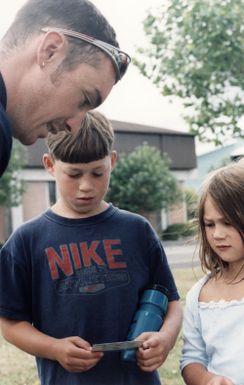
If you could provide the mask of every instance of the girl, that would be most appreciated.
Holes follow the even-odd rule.
[[[180,366],[184,380],[187,385],[244,385],[244,377],[243,361],[244,353],[244,159],[237,163],[229,165],[211,173],[204,183],[198,207],[198,235],[200,250],[200,258],[202,269],[207,274],[194,285],[187,295],[184,322],[184,342]]]

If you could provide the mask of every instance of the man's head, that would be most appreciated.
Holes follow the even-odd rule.
[[[72,131],[77,131],[80,126],[80,122],[88,110],[96,107],[104,101],[115,83],[121,76],[129,63],[129,57],[118,49],[115,32],[104,17],[93,4],[86,0],[29,0],[18,12],[14,21],[5,35],[0,46],[1,69],[7,88],[7,111],[13,123],[13,135],[25,144],[31,144],[39,137],[45,137],[48,131],[58,131],[63,128]]]
[[[113,149],[114,136],[112,126],[105,116],[95,111],[90,111],[87,114],[77,135],[72,135],[64,131],[57,134],[48,134],[47,143],[49,153],[43,155],[43,162],[48,172],[55,178],[59,194],[59,199],[55,206],[58,213],[64,216],[71,217],[83,217],[95,215],[103,211],[107,206],[103,199],[106,194],[109,185],[110,175],[116,161],[116,153]]]

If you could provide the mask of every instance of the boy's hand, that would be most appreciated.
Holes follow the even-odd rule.
[[[60,339],[56,339],[54,347],[53,345],[55,359],[69,372],[84,372],[89,370],[95,366],[99,362],[103,356],[103,353],[99,352],[92,352],[90,344],[86,341],[77,336]]]
[[[143,341],[143,345],[138,349],[137,354],[137,362],[141,370],[148,372],[155,370],[161,366],[166,359],[170,349],[166,338],[163,333],[157,332],[146,332],[137,337],[138,340]]]

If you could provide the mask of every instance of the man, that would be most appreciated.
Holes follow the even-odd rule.
[[[30,145],[40,138],[46,137],[48,131],[55,132],[62,130],[75,132],[80,128],[80,123],[87,111],[96,107],[104,101],[110,92],[114,84],[123,76],[130,61],[129,55],[119,50],[115,32],[104,17],[92,3],[87,0],[29,0],[18,12],[14,21],[0,43],[0,177],[5,170],[10,158],[12,142],[12,135],[25,145]]]

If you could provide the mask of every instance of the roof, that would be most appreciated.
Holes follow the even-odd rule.
[[[194,135],[193,134],[182,131],[173,130],[154,126],[144,125],[140,124],[114,120],[110,120],[112,124],[114,131],[129,132],[150,133],[154,133],[167,135],[175,135],[180,136],[178,135],[186,136],[190,136],[194,137]]]
[[[112,125],[115,132],[115,149],[120,153],[130,153],[137,147],[145,143],[158,149],[162,154],[167,153],[167,154],[171,160],[171,169],[187,170],[195,168],[196,162],[194,135],[184,132],[145,125],[111,120]],[[28,147],[28,168],[38,168],[43,167],[42,162],[42,157],[44,152],[47,152],[47,148],[44,139],[38,139],[34,144]]]

